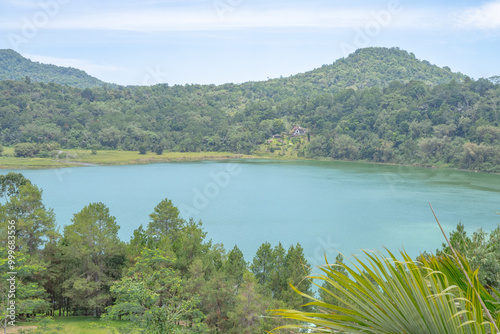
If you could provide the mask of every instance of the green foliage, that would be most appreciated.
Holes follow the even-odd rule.
[[[154,212],[150,214],[151,222],[149,223],[147,233],[151,236],[157,241],[164,237],[174,240],[176,238],[183,221],[179,216],[179,210],[173,205],[172,200],[164,199],[154,208]]]
[[[356,258],[356,262],[350,266],[339,264],[348,274],[332,268],[328,265],[321,268],[323,275],[311,277],[326,282],[326,287],[320,287],[333,298],[339,301],[341,305],[331,304],[296,290],[301,295],[312,301],[308,304],[318,308],[318,312],[304,312],[283,309],[274,311],[277,315],[315,325],[315,330],[323,330],[327,332],[344,331],[352,333],[490,333],[494,331],[493,324],[488,322],[485,314],[470,288],[464,289],[453,284],[457,282],[454,276],[450,276],[443,268],[438,259],[433,258],[434,268],[427,261],[422,264],[412,261],[406,253],[401,252],[402,260],[398,259],[391,253],[387,256],[365,252],[366,261]],[[289,327],[310,328],[309,324]],[[477,283],[477,272],[472,274],[473,281]],[[446,265],[453,264],[447,260]],[[496,315],[500,322],[500,314]]]
[[[240,249],[235,245],[233,249],[229,252],[227,258],[222,267],[222,270],[226,273],[227,277],[235,281],[239,285],[243,282],[243,277],[247,270],[247,264]]]
[[[258,292],[258,284],[254,276],[247,271],[242,278],[242,283],[235,298],[235,305],[234,309],[228,312],[229,321],[231,325],[227,333],[242,334],[252,334],[263,333],[264,320],[262,316],[265,312],[269,304],[263,295]]]
[[[183,327],[179,322],[191,320],[193,326],[198,327],[203,317],[196,308],[197,301],[196,297],[185,299],[180,297],[181,278],[173,267],[175,262],[175,256],[158,250],[151,250],[146,248],[136,260],[135,264],[120,281],[114,283],[110,291],[116,299],[115,303],[107,308],[105,319],[111,319],[130,320],[142,327],[149,333],[179,333]]]
[[[9,173],[4,175],[0,175],[0,193],[1,197],[4,197],[5,201],[8,202],[10,197],[14,195],[19,195],[19,187],[26,184],[31,182],[27,179],[20,173],[9,172]]]
[[[473,232],[471,236],[468,236],[463,224],[459,223],[455,231],[450,232],[450,241],[454,248],[463,254],[472,269],[476,270],[480,269],[478,276],[480,283],[490,289],[500,290],[500,225],[495,229],[489,233],[486,232],[481,229]],[[443,249],[436,252],[439,254],[446,254],[451,255],[451,251],[448,245],[443,244]]]
[[[46,209],[42,202],[42,191],[26,179],[21,174],[9,173],[0,181],[2,184],[2,192],[5,196],[9,196],[5,204],[0,204],[0,219],[5,223],[1,225],[1,241],[7,243],[7,221],[15,221],[16,250],[27,253],[31,257],[36,258],[41,247],[48,241],[54,240],[58,235],[55,230],[55,216],[52,209]]]
[[[103,82],[87,74],[83,71],[73,68],[63,67],[52,65],[37,63],[25,58],[16,52],[10,49],[0,50],[0,78],[3,80],[22,80],[29,85],[33,82],[55,83],[70,86],[83,88],[87,87],[108,86],[114,86]]]
[[[39,153],[39,148],[37,144],[27,143],[19,143],[21,144],[16,144],[14,147],[14,153],[16,157],[33,157]]]
[[[307,128],[308,140],[294,151],[282,145],[280,155],[426,165],[446,164],[457,167],[494,172],[498,170],[500,152],[498,134],[499,116],[499,86],[483,79],[475,81],[416,59],[413,55],[395,48],[369,48],[359,50],[346,58],[312,71],[286,78],[240,84],[202,85],[135,87],[76,88],[25,81],[0,81],[0,140],[4,145],[33,144],[18,147],[19,156],[53,156],[55,152],[36,147],[45,143],[59,143],[62,148],[107,149],[161,153],[165,150],[180,152],[218,151],[250,154],[274,134],[286,132],[292,123]],[[273,145],[269,151],[278,151]]]
[[[70,225],[65,226],[63,244],[62,246],[66,261],[70,267],[70,274],[63,283],[64,295],[70,298],[76,308],[99,315],[103,312],[105,307],[111,304],[111,296],[108,291],[114,279],[120,276],[122,266],[124,261],[123,246],[117,235],[119,227],[116,223],[115,218],[109,214],[109,209],[102,203],[91,203],[83,208],[79,213],[75,214]]]
[[[162,155],[164,150],[164,149],[162,145],[158,145],[155,149],[155,153],[158,155]]]
[[[15,276],[16,281],[15,285],[16,319],[22,319],[27,317],[27,316],[45,312],[51,307],[46,298],[46,292],[39,282],[39,278],[44,272],[46,268],[44,263],[30,258],[25,252],[17,251],[15,258],[15,269],[17,273]],[[12,275],[7,273],[12,271],[8,261],[9,259],[6,246],[3,242],[0,251],[0,291],[1,297],[0,301],[2,325],[7,314],[6,310],[8,305],[8,300],[13,298],[8,298],[9,294],[12,294],[10,287],[10,282],[6,279],[11,279]],[[9,321],[13,319],[7,318]]]
[[[286,252],[281,243],[273,248],[269,243],[264,243],[258,249],[250,268],[256,279],[263,288],[264,292],[276,299],[285,302],[286,304],[297,308],[304,304],[304,300],[299,296],[294,293],[290,287],[290,284],[300,286],[304,291],[311,292],[311,284],[308,280],[304,279],[310,272],[309,264],[307,262],[303,253],[303,249],[300,244],[292,245]]]

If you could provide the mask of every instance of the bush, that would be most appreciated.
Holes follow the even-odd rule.
[[[158,155],[162,155],[162,154],[164,150],[162,146],[157,146],[156,150],[155,148],[155,153]]]
[[[147,148],[144,146],[140,146],[139,149],[139,154],[144,155],[147,153]]]
[[[0,145],[0,156],[2,156],[3,150],[4,149],[2,145]]]
[[[15,157],[33,157],[37,154],[38,154],[40,150],[38,145],[33,143],[19,143],[21,144],[16,144],[14,147],[14,153]]]

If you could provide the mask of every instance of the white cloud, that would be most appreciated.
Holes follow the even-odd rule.
[[[461,28],[470,29],[481,29],[483,30],[496,29],[500,28],[500,0],[493,1],[487,2],[476,8],[472,8],[465,11],[458,15],[457,26]]]
[[[422,28],[422,18],[426,16],[426,12],[405,11],[391,12],[391,8],[382,8],[377,11],[361,8],[335,9],[310,9],[302,8],[284,9],[250,10],[239,7],[216,7],[204,10],[187,8],[123,11],[119,12],[114,11],[80,14],[62,12],[50,20],[50,22],[44,29],[68,30],[139,31],[145,32],[164,31],[200,31],[259,28],[349,28],[364,27],[368,22],[376,20],[378,14],[383,13],[381,17],[384,21],[389,13],[389,22],[383,25],[387,28]],[[0,23],[0,28],[7,29],[19,29],[19,22],[11,19],[7,22]]]
[[[40,4],[39,5],[39,1],[27,0],[7,0],[6,3],[12,7],[17,8],[28,9],[32,9],[39,8]]]

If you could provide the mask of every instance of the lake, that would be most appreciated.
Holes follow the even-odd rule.
[[[322,265],[325,253],[333,260],[338,251],[347,256],[361,249],[382,250],[384,246],[394,252],[404,248],[413,258],[423,251],[435,251],[444,240],[429,208],[430,201],[446,231],[450,232],[461,221],[471,233],[481,226],[488,232],[498,226],[500,218],[495,212],[500,210],[500,176],[480,173],[344,162],[243,160],[116,166],[80,167],[48,170],[17,170],[43,189],[43,200],[46,206],[54,209],[59,227],[69,224],[73,215],[90,202],[102,202],[107,205],[121,227],[119,237],[128,241],[134,229],[148,222],[148,216],[162,199],[169,198],[180,209],[184,218],[192,217],[202,221],[210,239],[222,243],[228,251],[237,244],[243,252],[247,261],[251,261],[259,245],[267,241],[274,245],[281,241],[287,247],[298,242],[303,246],[309,262],[314,265]],[[4,174],[10,170],[0,170]]]

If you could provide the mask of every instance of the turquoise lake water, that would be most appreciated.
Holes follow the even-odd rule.
[[[479,173],[342,162],[239,160],[237,161],[174,163],[142,165],[85,167],[45,170],[17,170],[43,189],[43,200],[46,206],[54,209],[59,226],[69,224],[73,215],[90,202],[102,202],[107,205],[121,227],[119,236],[127,242],[135,228],[148,222],[148,216],[163,198],[169,198],[179,207],[184,218],[192,217],[202,221],[210,239],[222,243],[228,251],[237,244],[243,252],[247,261],[251,260],[260,244],[267,241],[274,245],[281,241],[287,247],[298,242],[303,246],[310,265],[323,264],[324,254],[333,259],[339,250],[347,257],[360,249],[381,250],[385,247],[394,252],[404,248],[413,258],[423,251],[433,251],[441,245],[443,238],[429,208],[430,201],[446,231],[452,231],[460,220],[470,232],[482,226],[487,232],[499,226],[500,216],[495,213],[500,210],[500,176]],[[0,170],[4,174],[10,170]]]

